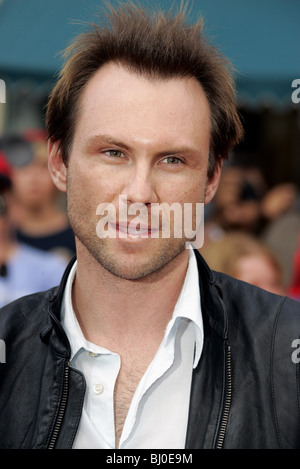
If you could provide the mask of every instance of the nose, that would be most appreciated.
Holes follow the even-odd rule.
[[[122,191],[122,195],[126,196],[129,203],[138,203],[148,205],[152,203],[158,202],[158,198],[156,193],[155,180],[154,174],[150,164],[144,161],[133,165],[128,175],[128,178],[124,186]]]

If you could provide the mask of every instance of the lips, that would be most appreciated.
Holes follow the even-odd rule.
[[[120,234],[120,237],[125,237],[129,236],[135,238],[141,237],[146,238],[153,237],[159,233],[159,229],[154,227],[149,226],[146,224],[137,223],[133,221],[129,222],[119,222],[115,224],[113,223],[110,224],[113,229]]]

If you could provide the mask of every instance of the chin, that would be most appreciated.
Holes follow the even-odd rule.
[[[111,274],[121,279],[132,280],[139,280],[147,278],[162,271],[179,255],[185,250],[186,245],[184,240],[173,240],[173,243],[168,240],[168,242],[152,250],[142,250],[118,253],[113,249],[103,248],[103,246],[95,252],[90,251],[93,256],[104,269]]]

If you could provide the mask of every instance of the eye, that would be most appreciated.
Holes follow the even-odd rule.
[[[165,158],[161,161],[164,162],[165,162],[170,165],[177,165],[183,162],[182,161],[180,158],[172,156],[170,156]]]
[[[124,157],[124,156],[123,152],[122,152],[118,150],[109,150],[104,153],[111,157],[116,158],[120,158]]]

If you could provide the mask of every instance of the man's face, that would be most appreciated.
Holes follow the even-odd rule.
[[[77,251],[93,256],[106,270],[119,277],[130,279],[142,278],[161,269],[185,250],[186,239],[173,237],[171,228],[171,237],[152,237],[150,217],[151,204],[168,204],[179,203],[183,208],[186,203],[192,204],[208,202],[214,194],[219,176],[217,170],[215,178],[208,182],[207,177],[210,137],[210,114],[208,102],[201,87],[195,79],[182,78],[166,79],[149,79],[131,72],[116,64],[111,63],[102,67],[91,79],[82,93],[79,105],[79,113],[67,169],[67,194],[69,219],[77,239]],[[125,199],[128,210],[135,204],[142,204],[145,217],[140,227],[144,236],[123,236],[128,227],[124,222],[124,211],[120,215],[120,195]],[[97,211],[98,205],[106,203],[115,208],[118,223],[110,225],[117,237],[100,237],[96,227],[101,217]],[[135,217],[128,214],[127,224]]]

